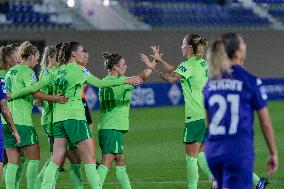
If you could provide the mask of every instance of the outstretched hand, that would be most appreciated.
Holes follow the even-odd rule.
[[[138,85],[143,83],[143,79],[141,77],[137,76],[132,76],[134,77],[127,77],[125,81],[126,84],[134,85]]]
[[[161,51],[160,50],[159,46],[151,46],[151,47],[153,54],[154,55],[149,55],[159,62],[160,62],[164,59],[162,59],[163,54],[159,52]]]
[[[140,54],[141,61],[144,62],[144,63],[148,68],[152,70],[155,69],[156,63],[156,62],[154,59],[153,62],[150,61],[147,55],[143,54]]]

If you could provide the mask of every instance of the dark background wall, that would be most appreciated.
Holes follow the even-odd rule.
[[[97,75],[97,76],[102,77],[107,73],[103,66],[103,61],[100,54],[104,51],[114,52],[123,55],[127,61],[128,67],[128,71],[127,75],[133,75],[139,73],[145,68],[139,57],[140,52],[141,53],[151,54],[150,46],[154,44],[159,44],[162,52],[163,52],[166,60],[170,63],[177,65],[184,59],[181,52],[181,45],[183,37],[188,33],[184,32],[130,32],[112,32],[101,31],[97,32],[48,32],[34,33],[30,32],[12,33],[0,33],[0,40],[45,40],[47,46],[53,44],[63,41],[80,41],[87,49],[91,54],[89,69]],[[245,62],[245,67],[254,74],[264,78],[284,77],[284,32],[261,32],[252,31],[241,33],[247,44],[247,59]],[[207,38],[210,44],[221,33],[201,32],[193,32],[198,33]],[[149,81],[160,81],[155,75]]]

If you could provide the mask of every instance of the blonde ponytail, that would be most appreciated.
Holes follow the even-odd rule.
[[[196,55],[197,59],[200,59],[204,57],[206,47],[208,46],[208,43],[206,39],[205,38],[201,38],[198,42],[197,48],[196,51]]]
[[[209,76],[215,79],[219,79],[221,78],[223,73],[230,73],[231,63],[230,59],[229,59],[227,54],[222,40],[220,39],[218,39],[213,42],[212,46],[209,50],[208,57],[208,62]]]

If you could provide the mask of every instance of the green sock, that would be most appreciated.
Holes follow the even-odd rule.
[[[55,185],[56,181],[56,177],[59,167],[59,166],[51,161],[50,161],[47,167],[46,168],[42,184],[41,189],[50,189]]]
[[[126,171],[126,166],[116,166],[116,176],[118,180],[118,181],[122,187],[124,189],[131,189],[131,187],[128,175]]]
[[[91,186],[91,189],[101,189],[102,187],[100,183],[100,178],[97,172],[96,168],[96,164],[85,164],[85,171],[89,185]]]
[[[107,174],[109,170],[105,165],[101,164],[100,164],[97,170],[98,174],[100,178],[101,184],[103,185]]]
[[[45,171],[48,165],[51,160],[52,159],[50,159],[46,161],[42,169],[38,175],[38,179],[40,183],[40,186],[42,184],[44,175],[45,173]]]
[[[20,159],[19,163],[19,167],[16,175],[16,188],[19,189],[20,183],[22,178],[22,174],[24,169],[24,165],[27,158],[23,156],[21,156]]]
[[[187,168],[187,175],[188,185],[188,189],[197,189],[198,178],[199,178],[198,170],[197,159],[199,159],[194,157],[188,156],[186,156]]]
[[[18,165],[10,163],[8,163],[7,166],[6,174],[5,175],[5,179],[6,189],[16,189],[16,176],[18,168]]]
[[[260,179],[260,177],[253,172],[253,183],[255,187],[258,183]]]
[[[1,185],[4,184],[5,184],[5,178],[7,167],[7,163],[5,166],[4,164],[3,170],[3,174],[1,180]]]
[[[209,178],[213,178],[213,175],[208,165],[206,157],[204,152],[200,152],[198,158],[198,164],[199,166],[207,177]]]
[[[27,188],[30,189],[36,189],[35,186],[37,186],[39,182],[38,179],[37,174],[38,176],[38,170],[40,161],[38,160],[30,160],[28,161],[26,177],[27,177]]]
[[[81,164],[71,164],[70,177],[71,180],[73,184],[73,188],[76,189],[83,189],[83,181],[81,171]]]

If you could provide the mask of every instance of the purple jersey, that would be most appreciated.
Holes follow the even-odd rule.
[[[3,162],[4,160],[4,137],[3,133],[2,122],[0,118],[0,162]],[[0,100],[6,99],[5,85],[4,80],[1,76],[0,78]]]
[[[205,86],[205,107],[208,113],[209,125],[209,133],[206,144],[206,155],[209,157],[219,157],[223,155],[228,155],[232,156],[233,154],[244,155],[244,156],[254,158],[253,137],[253,132],[254,110],[259,110],[264,107],[266,107],[266,102],[267,96],[262,86],[261,85],[262,81],[251,74],[238,65],[233,65],[231,69],[231,75],[223,75],[221,79],[217,80],[210,79]]]

